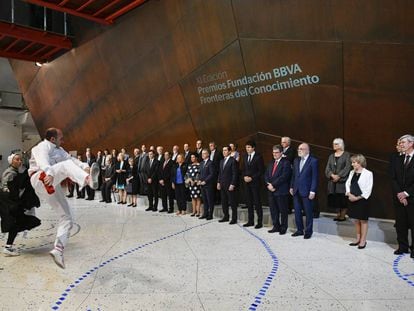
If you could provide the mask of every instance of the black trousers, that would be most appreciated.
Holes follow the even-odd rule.
[[[395,222],[396,227],[397,239],[400,249],[404,250],[408,250],[410,248],[414,251],[414,202],[410,202],[409,205],[405,206],[395,200],[394,203],[396,210],[396,224]],[[409,246],[408,235],[408,231],[411,230],[411,237],[413,245]]]
[[[113,182],[110,180],[108,181],[104,181],[101,187],[102,200],[103,200],[108,203],[112,202],[111,198]]]
[[[286,231],[288,227],[288,213],[289,199],[289,195],[276,195],[270,191],[268,196],[269,200],[269,206],[272,219],[273,227],[278,229],[281,231]]]
[[[95,196],[95,190],[88,186],[85,186],[87,197],[88,199],[92,199],[93,200]]]
[[[214,190],[212,185],[211,184],[207,184],[202,186],[201,187],[202,196],[204,211],[202,216],[211,217],[213,216],[214,208]]]
[[[80,188],[78,184],[75,184],[76,194],[77,192],[77,198],[84,198],[85,196],[85,187],[80,190]]]
[[[231,206],[232,212],[232,219],[233,221],[237,221],[237,207],[236,190],[230,191],[228,190],[229,186],[230,185],[221,185],[221,191],[220,189],[221,195],[221,201],[224,218],[229,219],[229,205]]]
[[[175,196],[177,203],[179,212],[180,211],[186,211],[186,198],[185,187],[184,183],[182,184],[175,184]]]
[[[255,209],[258,217],[257,223],[262,225],[263,221],[263,212],[260,195],[260,189],[259,185],[253,185],[250,183],[246,183],[246,203],[248,210],[248,223],[254,224],[254,211]]]
[[[173,190],[170,182],[169,182],[163,186],[161,185],[159,186],[160,194],[161,194],[162,206],[163,209],[174,210],[174,190]]]
[[[151,184],[147,184],[147,195],[149,203],[149,208],[156,210],[158,209],[158,198],[159,200],[158,193],[158,181],[154,180],[153,179]]]

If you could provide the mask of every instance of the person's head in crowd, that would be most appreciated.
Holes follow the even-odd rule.
[[[173,148],[173,153],[176,154],[179,152],[179,146],[178,145],[174,145]]]
[[[395,146],[397,153],[401,154],[403,153],[402,149],[400,145],[400,139],[398,139]]]
[[[140,153],[140,150],[138,148],[134,148],[133,152],[134,156],[134,157],[138,157]]]
[[[171,155],[169,151],[165,151],[167,152],[164,152],[164,160],[167,161],[171,158]]]
[[[197,140],[196,143],[196,148],[197,150],[202,148],[202,140]]]
[[[97,152],[97,157],[101,157],[102,156],[102,152],[103,151],[99,150]]]
[[[141,152],[144,153],[146,152],[146,146],[147,145],[143,144],[141,146]]]
[[[111,152],[111,156],[112,154],[113,159],[116,159],[118,155],[118,153],[116,149],[112,149]]]
[[[351,164],[355,171],[359,171],[367,166],[367,162],[365,157],[361,154],[357,154],[352,156],[351,157]]]
[[[14,168],[17,169],[21,167],[22,165],[22,157],[18,154],[12,153],[8,158],[8,164]]]
[[[121,153],[126,154],[126,149],[125,148],[121,148]]]
[[[45,135],[45,139],[56,145],[58,148],[64,143],[63,138],[63,134],[61,130],[56,128],[49,128],[48,130],[47,128]]]
[[[192,153],[190,157],[191,164],[192,163],[198,163],[198,158],[196,154],[194,153]]]
[[[203,149],[202,152],[202,159],[205,160],[209,159],[210,154],[208,149]]]
[[[154,152],[154,150],[149,150],[148,153],[148,157],[151,159],[153,159],[155,155]]]
[[[210,151],[212,151],[216,149],[216,145],[215,142],[211,141],[213,142],[209,142],[209,147]]]
[[[225,158],[229,156],[230,156],[231,152],[231,147],[229,146],[224,146],[222,149],[223,157]]]
[[[183,146],[184,153],[185,152],[189,152],[189,148],[190,150],[189,145],[188,142],[187,144],[186,142]]]
[[[155,152],[156,151],[155,146],[151,145],[149,148],[149,150],[151,150]]]
[[[86,151],[85,155],[87,159],[91,158],[91,152],[90,151]]]
[[[128,160],[129,165],[132,167],[134,166],[134,159],[130,157]]]
[[[230,143],[229,145],[231,149],[232,153],[233,152],[237,151],[238,145],[234,143]]]
[[[298,156],[302,158],[306,157],[310,152],[310,148],[308,144],[306,143],[301,143],[298,148]]]
[[[124,155],[121,151],[117,156],[117,161],[122,162],[124,161]]]
[[[91,152],[91,148],[89,147],[87,147],[85,152]]]
[[[184,163],[184,156],[182,154],[178,154],[176,160],[179,165],[182,165],[180,164]]]
[[[290,137],[284,136],[286,137],[281,137],[281,145],[283,148],[284,149],[290,146],[291,145],[291,141]]]
[[[163,146],[157,146],[156,149],[158,155],[163,155]]]
[[[333,150],[336,151],[345,151],[345,147],[344,140],[341,138],[335,138],[333,141]]]
[[[111,155],[107,155],[106,157],[106,161],[107,165],[111,165],[113,161],[113,157]]]
[[[272,148],[272,153],[273,159],[277,160],[277,161],[281,159],[283,155],[283,147],[280,145],[274,145]]]
[[[404,135],[399,138],[401,151],[406,154],[411,154],[413,150],[414,138],[412,135],[408,134]]]
[[[250,140],[245,143],[245,145],[246,151],[249,155],[253,153],[254,152],[256,147],[256,143],[254,141]]]
[[[104,149],[104,154],[106,157],[109,153],[109,150],[108,149]]]
[[[82,156],[81,155],[77,155],[77,160],[82,161]]]

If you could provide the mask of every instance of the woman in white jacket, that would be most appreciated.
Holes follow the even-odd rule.
[[[349,201],[348,212],[349,217],[354,218],[357,236],[357,241],[349,244],[351,246],[358,246],[358,249],[362,249],[366,247],[366,239],[368,228],[368,222],[369,212],[368,199],[371,195],[373,184],[373,176],[372,172],[366,169],[366,160],[364,156],[360,154],[351,156],[351,161],[353,169],[350,173],[345,185],[346,189],[346,195]]]

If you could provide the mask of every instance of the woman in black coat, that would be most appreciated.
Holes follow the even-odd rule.
[[[181,154],[179,154],[176,159],[177,163],[173,166],[171,174],[172,187],[175,191],[175,197],[177,202],[178,208],[177,215],[185,215],[186,211],[186,203],[185,182],[185,178],[187,171],[187,166],[184,162],[184,156]]]

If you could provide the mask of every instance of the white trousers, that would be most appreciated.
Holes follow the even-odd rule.
[[[80,185],[84,185],[85,179],[88,174],[71,160],[66,160],[52,166],[51,170],[54,177],[53,185],[56,191],[52,194],[48,194],[44,186],[43,182],[39,180],[40,170],[31,176],[31,183],[37,195],[54,209],[58,213],[60,218],[57,229],[57,233],[54,245],[63,250],[67,243],[73,223],[73,215],[70,206],[60,185],[61,182],[67,178],[69,178]]]

